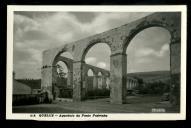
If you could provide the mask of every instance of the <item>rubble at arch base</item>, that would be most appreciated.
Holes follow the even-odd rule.
[[[84,69],[85,69],[84,57],[87,51],[87,49],[97,43],[105,43],[109,46],[111,51],[110,62],[110,84],[111,90],[110,95],[111,103],[117,104],[121,104],[125,103],[126,99],[126,88],[127,78],[125,77],[127,73],[127,57],[125,53],[126,48],[133,37],[138,33],[144,29],[157,26],[162,27],[166,29],[170,32],[171,36],[170,53],[170,61],[171,79],[171,83],[173,86],[171,89],[171,97],[173,104],[180,104],[179,100],[180,96],[180,77],[177,78],[176,76],[180,76],[180,49],[181,44],[180,40],[181,36],[181,13],[177,12],[161,12],[159,13],[154,13],[145,17],[111,30],[98,34],[61,46],[57,48],[50,49],[43,52],[43,57],[42,80],[42,88],[46,88],[52,92],[52,84],[56,83],[54,70],[55,66],[53,64],[56,58],[60,53],[65,52],[69,52],[73,57],[73,63],[72,67],[73,71],[72,74],[73,96],[73,101],[82,101],[85,97],[85,89],[82,87],[86,86]]]

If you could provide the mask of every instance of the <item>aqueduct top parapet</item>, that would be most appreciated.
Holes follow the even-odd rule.
[[[84,64],[83,69],[84,73],[86,74],[87,73],[89,69],[93,70],[94,75],[98,75],[99,71],[100,73],[101,71],[102,75],[107,76],[109,77],[110,74],[109,71],[98,67],[93,66],[88,64]],[[53,66],[56,66],[57,62],[61,61],[65,63],[69,71],[73,72],[73,68],[72,70],[73,66],[72,67],[73,63],[73,60],[69,58],[61,56],[57,56],[54,61],[53,64]]]
[[[171,34],[171,44],[180,40],[180,13],[170,12],[169,13],[165,12],[166,13],[160,12],[162,13],[154,13],[145,17],[135,21],[128,24],[123,25],[120,27],[112,29],[102,33],[98,34],[70,43],[64,45],[59,47],[44,51],[43,55],[48,57],[50,59],[46,60],[43,60],[43,65],[51,65],[56,55],[63,52],[67,51],[68,52],[73,56],[75,62],[76,61],[83,61],[86,54],[86,53],[90,47],[97,43],[106,43],[110,47],[111,53],[112,54],[120,53],[125,52],[128,45],[131,40],[137,33],[146,28],[155,26],[162,27],[166,28]]]
[[[88,70],[91,69],[93,70],[94,75],[98,75],[98,74],[100,71],[102,75],[109,77],[110,74],[109,71],[101,68],[97,67],[87,64],[85,64],[84,69],[85,67],[84,72],[85,73],[87,74]]]

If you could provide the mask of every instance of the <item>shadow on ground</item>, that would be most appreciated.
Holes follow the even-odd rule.
[[[176,107],[172,107],[168,101],[162,102],[161,101],[161,96],[146,96],[140,95],[138,96],[128,96],[126,100],[126,104],[111,104],[109,101],[111,100],[108,98],[100,99],[88,100],[81,102],[73,102],[59,101],[55,101],[51,104],[41,104],[33,105],[17,106],[13,106],[13,113],[153,113],[152,109],[163,109],[165,113],[179,113],[179,109]]]

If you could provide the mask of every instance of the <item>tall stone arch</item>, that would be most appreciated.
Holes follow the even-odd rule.
[[[51,93],[53,92],[53,86],[56,82],[56,78],[55,80],[57,74],[56,71],[56,61],[57,63],[60,59],[60,61],[64,61],[70,70],[71,75],[73,72],[73,65],[70,63],[72,63],[70,59],[66,60],[65,58],[60,56],[63,52],[69,52],[72,56],[73,54],[67,44],[60,47],[47,50],[46,49],[43,53],[43,59],[41,71],[41,79],[42,77],[41,83],[41,87],[42,89],[47,91]],[[72,84],[73,81],[70,81],[72,86],[73,82]],[[72,80],[72,78],[70,79]]]
[[[126,35],[124,34],[121,36],[124,38],[123,43],[123,53],[125,53],[128,46],[130,42],[136,35],[137,34],[145,29],[152,27],[160,27],[165,29],[168,30],[171,36],[170,43],[170,63],[171,83],[171,102],[174,104],[179,104],[180,102],[180,61],[181,63],[180,57],[181,51],[180,53],[181,45],[181,14],[178,12],[172,12],[170,13],[155,13],[151,15],[141,19],[137,21],[132,23],[133,28],[132,26],[126,33]]]
[[[95,45],[101,43],[106,44],[110,49],[111,51],[111,43],[104,38],[100,38],[96,39],[93,39],[90,41],[89,42],[85,48],[84,47],[82,54],[83,52],[81,59],[83,62],[85,59],[85,57],[88,51]]]
[[[53,65],[54,69],[53,67],[53,74],[52,72],[53,77],[52,75],[53,80],[53,84],[56,83],[56,76],[57,70],[56,72],[57,67],[56,63],[60,61],[63,62],[64,62],[67,67],[68,71],[67,83],[67,87],[70,88],[72,88],[73,84],[73,60],[62,56],[57,56],[54,60]]]
[[[172,84],[171,93],[172,100],[174,98],[175,104],[179,102],[180,93],[179,95],[180,88],[180,49],[181,43],[180,45],[181,35],[181,16],[179,12],[161,12],[159,13],[154,13],[150,15],[117,28],[115,28],[105,32],[88,37],[54,49],[46,50],[43,54],[43,58],[42,81],[42,87],[44,88],[51,89],[52,83],[52,63],[57,54],[61,51],[66,51],[64,50],[70,51],[74,58],[73,63],[73,97],[74,101],[80,101],[84,99],[84,95],[82,87],[83,83],[83,74],[84,60],[84,56],[89,48],[95,44],[100,42],[108,44],[111,49],[110,64],[110,83],[111,91],[110,95],[111,103],[120,104],[125,103],[126,99],[126,88],[127,60],[126,54],[125,52],[128,45],[131,40],[137,33],[146,28],[155,26],[162,27],[166,28],[171,33],[170,56],[170,60],[171,80]]]
[[[84,91],[83,86],[84,82],[83,82],[85,78],[84,79],[85,74],[83,73],[83,69],[84,71],[86,65],[84,60],[87,53],[90,48],[96,44],[101,43],[106,43],[110,48],[111,44],[111,40],[110,36],[106,35],[102,33],[103,34],[98,34],[87,38],[85,39],[80,40],[76,42],[78,46],[78,50],[77,48],[75,52],[74,51],[74,56],[75,60],[73,65],[74,67],[74,77],[73,75],[74,81],[74,90],[73,97],[75,101],[80,101],[85,99],[85,89]],[[96,74],[97,74],[96,70],[94,70]],[[95,80],[96,82],[96,79]]]

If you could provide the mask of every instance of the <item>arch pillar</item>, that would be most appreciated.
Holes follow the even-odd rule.
[[[102,88],[105,89],[106,89],[107,86],[106,81],[106,77],[104,76],[102,76]]]
[[[106,89],[109,89],[110,91],[110,79],[107,75],[106,80]]]
[[[87,69],[85,62],[83,65],[82,71],[83,69],[82,73],[83,77],[82,85],[83,83],[82,87],[85,88],[86,92],[93,89],[92,88],[91,84],[89,84],[88,79],[89,81],[89,77],[87,73],[88,73],[88,67]]]
[[[85,89],[83,87],[82,78],[83,80],[82,75],[82,67],[84,63],[85,62],[79,61],[75,61],[77,62],[73,62],[73,100],[76,101],[80,101],[84,100],[85,96]]]
[[[103,76],[98,75],[98,88],[101,89],[103,88],[103,83],[102,85],[103,80]]]
[[[182,40],[178,39],[180,40],[176,40],[176,41],[171,43],[170,46],[170,62],[171,78],[171,83],[170,96],[170,100],[173,105],[180,105],[180,75],[181,77],[180,72],[180,67],[181,63],[180,65],[181,59],[181,45],[180,41]]]
[[[134,86],[133,85],[133,80],[131,82],[132,88],[132,90]]]
[[[86,91],[89,91],[91,87],[88,85],[88,76],[84,76],[84,78],[83,83],[82,83],[84,88],[86,88]]]
[[[134,87],[134,81],[132,79],[132,90]]]
[[[52,71],[52,90],[51,90],[53,97],[54,101],[56,98],[56,96],[57,98],[60,93],[61,92],[57,91],[58,87],[56,86],[58,85],[57,78],[58,78],[57,75],[58,75],[57,70],[57,66],[56,65],[52,65],[54,66],[50,67]]]
[[[130,79],[128,79],[128,89],[130,89]]]
[[[134,83],[134,87],[136,88],[136,80]]]
[[[133,79],[133,88],[135,88],[135,81]]]
[[[127,60],[126,54],[121,53],[117,53],[110,56],[110,66],[111,70],[110,68],[111,73],[110,77],[111,83],[110,82],[111,87],[111,91],[110,95],[111,99],[111,103],[116,104],[121,104],[125,103],[126,95],[126,80]]]
[[[41,89],[45,90],[49,90],[52,94],[52,86],[53,80],[53,76],[52,72],[53,74],[53,70],[52,66],[44,66],[41,70],[42,77],[41,88]]]
[[[98,89],[98,74],[96,72],[93,77],[93,87],[94,89]]]
[[[126,86],[127,89],[129,89],[129,79],[127,79]]]
[[[68,71],[67,82],[67,84],[68,88],[72,88],[73,82],[73,72],[72,71]]]

